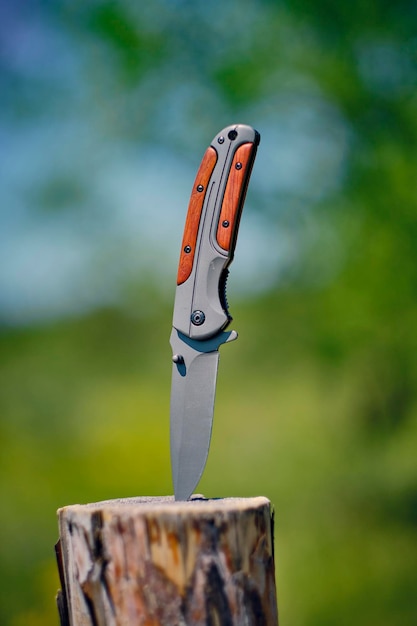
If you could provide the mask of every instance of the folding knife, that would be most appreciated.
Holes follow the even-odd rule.
[[[239,124],[227,127],[217,134],[203,156],[192,191],[187,214],[179,261],[173,319],[173,327],[170,340],[173,352],[173,365],[170,416],[172,475],[176,500],[188,500],[200,479],[206,463],[211,438],[216,382],[220,346],[237,338],[237,332],[224,330],[231,321],[226,296],[226,283],[229,265],[233,259],[241,213],[251,172],[260,138],[259,133],[249,126]]]

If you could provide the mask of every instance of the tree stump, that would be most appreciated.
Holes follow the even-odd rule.
[[[207,500],[201,496],[194,496],[189,502],[175,502],[173,498],[131,498],[64,507],[58,511],[60,538],[56,547],[62,589],[57,597],[61,626],[276,626],[278,622],[275,582],[273,542],[273,517],[269,500],[263,497]]]

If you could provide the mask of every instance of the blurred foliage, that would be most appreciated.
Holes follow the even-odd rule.
[[[38,0],[2,8],[2,131],[5,136],[45,129],[44,149],[30,164],[31,178],[20,177],[7,198],[21,194],[34,225],[69,215],[68,229],[78,237],[95,236],[108,217],[104,197],[91,195],[107,153],[131,156],[127,146],[161,146],[192,166],[212,136],[223,126],[238,120],[259,128],[262,140],[242,223],[262,225],[266,250],[257,251],[266,262],[267,288],[240,297],[231,277],[229,298],[240,336],[238,344],[222,348],[212,448],[199,490],[207,496],[267,495],[275,505],[277,581],[282,626],[417,624],[417,462],[417,188],[417,73],[416,4],[407,0],[345,3],[257,0],[196,2],[155,0],[145,4],[124,1],[52,2]],[[172,490],[169,471],[170,294],[156,270],[167,244],[146,248],[146,238],[136,245],[147,262],[143,275],[125,272],[116,262],[129,252],[121,233],[107,238],[87,292],[106,291],[108,283],[95,281],[93,276],[114,274],[122,285],[119,306],[93,306],[77,316],[14,324],[6,314],[0,336],[1,487],[0,622],[14,626],[58,623],[52,597],[58,584],[52,546],[57,536],[55,509],[68,504],[132,495],[165,494]],[[65,136],[68,143],[56,146],[50,138],[69,119],[78,121]],[[69,160],[54,169],[56,155],[69,149]],[[163,228],[163,206],[154,206],[158,228]],[[187,198],[176,210],[182,225]]]

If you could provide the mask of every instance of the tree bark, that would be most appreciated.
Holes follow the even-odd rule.
[[[58,511],[60,536],[57,546],[57,554],[62,588],[57,597],[61,626],[278,626],[274,565],[273,540],[273,517],[269,500],[263,497],[236,499],[207,500],[199,495],[187,502],[175,502],[172,497],[160,498],[132,498],[100,502],[95,504],[66,506]]]

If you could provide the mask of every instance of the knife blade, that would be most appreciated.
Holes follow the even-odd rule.
[[[225,330],[231,321],[226,295],[226,284],[229,266],[233,259],[241,214],[252,169],[260,139],[259,133],[248,125],[236,124],[227,127],[217,134],[205,152],[196,176],[189,203],[179,260],[172,329],[170,341],[173,352],[173,361],[170,414],[170,439],[172,476],[176,500],[188,500],[200,479],[206,463],[211,439],[217,374],[220,346],[237,338],[237,332]]]

